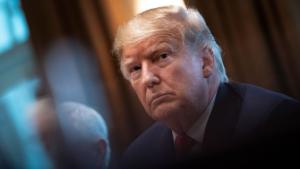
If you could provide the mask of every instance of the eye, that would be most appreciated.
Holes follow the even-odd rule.
[[[132,72],[137,71],[141,69],[141,66],[139,65],[134,65],[131,70],[130,72]]]
[[[162,53],[157,53],[159,54],[155,55],[154,56],[152,59],[153,62],[159,62],[167,60],[167,59],[170,55],[170,53],[168,52],[160,52]]]
[[[133,66],[129,68],[129,78],[132,79],[137,79],[139,76],[141,68],[141,65],[137,64],[135,65],[133,65]]]
[[[162,53],[159,55],[159,59],[165,59],[170,55],[167,53]]]
[[[162,51],[154,55],[152,59],[152,62],[157,65],[161,67],[166,66],[173,60],[172,53],[171,51],[165,50],[163,51]]]

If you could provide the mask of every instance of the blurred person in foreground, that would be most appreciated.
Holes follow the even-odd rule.
[[[85,169],[104,169],[108,168],[110,157],[110,148],[108,136],[108,131],[107,126],[102,116],[93,109],[81,104],[73,102],[65,102],[59,106],[58,114],[60,122],[67,145],[68,148],[74,157],[74,159],[79,161],[80,168]]]
[[[64,143],[63,137],[60,129],[53,101],[50,97],[46,96],[41,97],[30,107],[28,117],[34,131],[33,134],[32,139],[37,139],[43,148],[48,158],[50,164],[50,168],[55,168],[59,169],[68,168],[67,163],[67,159],[65,154]]]
[[[296,147],[299,133],[299,117],[300,107],[299,102],[285,95],[252,85],[229,81],[222,61],[221,50],[201,14],[194,9],[172,6],[166,6],[148,10],[137,15],[127,23],[119,28],[114,43],[114,53],[119,59],[121,71],[133,88],[149,116],[157,122],[135,140],[128,148],[124,155],[121,168],[180,168],[205,167],[212,168],[241,167],[245,168],[255,166],[260,162],[267,164],[283,164],[283,159],[288,156],[293,157],[288,152]],[[289,162],[295,160],[290,157]]]
[[[54,168],[68,168],[87,169],[85,168],[94,169],[104,169],[108,168],[110,157],[110,147],[108,137],[108,133],[106,124],[102,117],[93,109],[79,103],[71,102],[64,102],[55,108],[52,100],[47,98],[40,101],[39,108],[32,115],[40,136],[41,140],[53,161],[54,163]]]

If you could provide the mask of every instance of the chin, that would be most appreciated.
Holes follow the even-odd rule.
[[[166,107],[168,106],[163,106],[156,108],[155,111],[152,112],[151,115],[150,115],[153,120],[160,121],[166,121],[171,118],[172,118],[172,116],[176,114],[174,108]]]

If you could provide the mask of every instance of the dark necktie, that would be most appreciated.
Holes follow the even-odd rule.
[[[181,134],[183,135],[177,135],[175,139],[175,148],[177,157],[181,158],[185,156],[186,155],[191,152],[192,148],[196,143],[196,141],[192,138],[185,134]]]

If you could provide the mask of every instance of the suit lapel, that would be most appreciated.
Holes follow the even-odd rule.
[[[169,128],[165,127],[160,130],[162,130],[160,136],[158,138],[158,143],[159,141],[158,145],[161,152],[162,148],[166,154],[175,154],[174,144],[172,132]]]
[[[204,139],[202,147],[202,151],[205,153],[216,153],[225,149],[230,145],[238,120],[241,108],[242,100],[241,96],[238,94],[236,89],[230,84],[226,83],[222,83],[219,87],[216,98],[215,104],[207,124],[204,136]]]
[[[172,164],[176,158],[175,155],[174,143],[172,133],[172,131],[168,128],[162,124],[160,124],[161,126],[157,128],[157,133],[159,133],[160,134],[156,137],[155,138],[157,139],[155,145],[151,151],[153,156],[152,158],[156,160],[152,161],[152,162],[154,167],[151,168],[167,168],[172,165]]]

